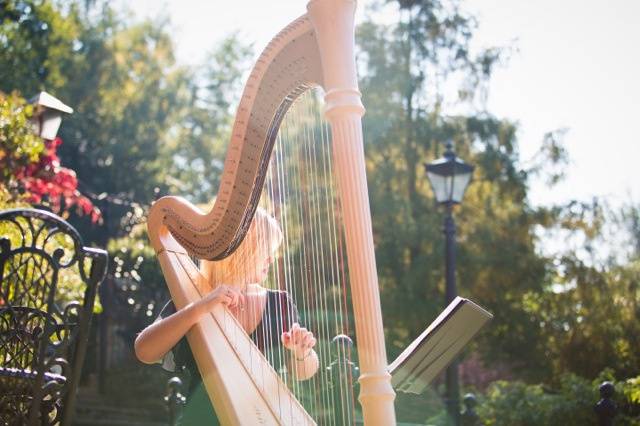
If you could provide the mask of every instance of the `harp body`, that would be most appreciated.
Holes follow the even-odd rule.
[[[255,212],[278,128],[288,108],[298,95],[313,86],[321,86],[325,93],[325,115],[331,126],[334,164],[342,206],[343,219],[360,366],[360,401],[366,425],[395,425],[394,395],[387,368],[365,169],[361,122],[364,111],[358,90],[354,53],[354,22],[355,0],[311,0],[307,7],[308,13],[293,22],[277,35],[262,53],[250,75],[239,105],[216,202],[210,212],[204,213],[184,199],[177,197],[165,197],[155,202],[149,213],[148,230],[151,242],[156,251],[174,303],[178,309],[202,297],[208,286],[189,256],[210,260],[221,259],[233,252],[243,239]],[[187,336],[207,390],[220,420],[227,425],[281,424],[302,425],[316,423],[295,398],[231,314],[220,306],[190,330]]]

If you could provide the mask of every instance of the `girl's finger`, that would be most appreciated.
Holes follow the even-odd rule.
[[[227,287],[225,294],[230,298],[230,306],[234,308],[237,306],[238,302],[238,294],[237,289],[231,287]]]
[[[281,340],[284,346],[287,347],[289,345],[291,337],[289,332],[283,332],[281,336]]]
[[[225,298],[227,306],[231,307],[233,303],[233,297],[229,295],[225,295]]]
[[[293,323],[289,331],[291,332],[292,337],[297,333],[299,329],[299,325],[297,323]]]
[[[310,333],[304,334],[301,340],[301,346],[305,347],[303,348],[308,348],[312,337]]]

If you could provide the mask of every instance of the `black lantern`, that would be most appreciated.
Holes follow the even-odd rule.
[[[474,167],[466,163],[456,156],[453,151],[451,142],[449,142],[444,157],[436,160],[426,165],[426,171],[437,201],[442,204],[457,204],[461,202],[467,187],[470,181]]]
[[[35,126],[35,131],[37,135],[46,140],[53,140],[56,136],[62,120],[62,113],[71,114],[74,110],[53,96],[43,91],[30,100],[30,103],[34,105],[35,110],[32,120]]]

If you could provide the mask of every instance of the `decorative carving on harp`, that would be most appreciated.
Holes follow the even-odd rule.
[[[395,425],[394,394],[387,369],[363,152],[361,118],[364,112],[357,83],[354,54],[354,22],[355,0],[311,0],[307,7],[308,13],[294,21],[275,37],[260,56],[247,82],[238,108],[217,197],[212,210],[205,213],[180,197],[165,197],[154,203],[149,214],[148,230],[175,305],[179,309],[200,298],[211,287],[191,258],[219,261],[233,253],[242,242],[260,202],[281,222],[286,246],[297,244],[289,241],[286,226],[301,227],[300,223],[291,224],[291,213],[303,223],[306,212],[288,213],[282,203],[282,185],[265,182],[270,174],[277,177],[298,160],[282,160],[286,146],[273,152],[284,117],[299,96],[315,86],[324,90],[324,115],[329,124],[324,133],[330,135],[332,152],[330,169],[336,180],[335,194],[325,199],[325,212],[336,206],[343,221],[345,231],[316,225],[316,235],[334,234],[332,246],[335,251],[343,240],[346,254],[360,373],[360,404],[366,425]],[[187,337],[208,393],[222,424],[297,424],[336,423],[325,419],[321,413],[338,409],[330,404],[308,413],[292,392],[256,347],[239,323],[224,306],[219,305],[190,330]],[[326,352],[319,350],[321,376],[332,360]],[[287,263],[309,271],[313,268],[280,257],[280,276]],[[326,247],[315,240],[316,256],[322,257]],[[308,306],[295,299],[304,317]],[[323,275],[327,285],[335,287],[335,278],[328,279]],[[352,413],[344,423],[354,423]],[[308,187],[301,185],[300,194],[306,193]],[[289,281],[297,281],[289,269]],[[321,315],[322,309],[316,308],[315,315]],[[312,297],[320,298],[311,288]]]

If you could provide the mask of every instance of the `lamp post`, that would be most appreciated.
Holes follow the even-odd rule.
[[[453,206],[461,202],[472,175],[474,168],[457,157],[453,151],[452,143],[448,141],[446,150],[443,157],[425,165],[428,178],[438,203],[445,206],[445,216],[443,230],[445,237],[445,264],[446,306],[457,296],[455,278],[455,225],[453,217]],[[455,360],[448,368],[446,372],[446,401],[448,413],[457,426],[459,422],[459,391],[457,362]]]

